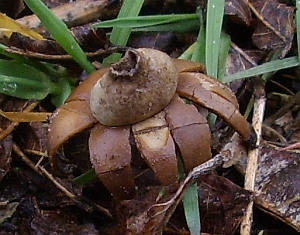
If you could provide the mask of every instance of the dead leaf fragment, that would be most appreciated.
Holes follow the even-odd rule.
[[[259,150],[258,168],[255,181],[254,196],[255,203],[264,211],[279,219],[299,232],[300,232],[300,206],[299,208],[300,200],[300,187],[299,183],[300,173],[300,162],[299,153],[294,153],[286,151],[281,151],[263,142]],[[242,158],[237,166],[242,173],[246,166],[247,158]]]
[[[235,184],[223,177],[219,176],[214,173],[212,173],[200,178],[199,187],[199,195],[201,215],[202,220],[201,221],[202,230],[201,231],[209,233],[229,235],[230,234],[234,234],[239,226],[243,216],[246,210],[246,208],[252,197],[251,193],[246,190],[241,188]]]
[[[280,3],[276,0],[263,1],[257,0],[252,0],[249,6],[252,10],[259,20],[256,28],[252,38],[253,41],[256,46],[261,49],[274,49],[283,48],[283,55],[285,55],[291,47],[294,32],[293,25],[293,18],[294,8],[285,5]]]
[[[30,230],[31,234],[39,234],[44,235],[49,234],[72,235],[74,234],[79,235],[83,235],[87,234],[92,235],[96,235],[100,234],[92,224],[79,224],[75,219],[73,215],[69,213],[62,213],[59,211],[43,211],[42,215],[35,215],[30,224]]]
[[[229,235],[234,233],[238,227],[247,205],[251,199],[251,193],[241,188],[223,177],[218,176],[214,173],[200,177],[198,190],[199,196],[199,201],[201,213],[201,231],[209,233]],[[161,187],[150,187],[139,190],[138,194],[134,199],[121,201],[116,210],[119,216],[120,234],[133,235],[141,234],[146,235],[161,234],[174,211],[180,201],[185,190],[182,186],[176,191],[176,185],[166,188],[165,194],[160,198],[157,197],[161,192]],[[174,230],[178,224],[178,230],[180,226],[185,226],[179,222],[185,219],[180,217],[178,222],[176,218],[171,218],[171,223]]]
[[[231,43],[231,45],[227,59],[226,66],[226,75],[234,74],[235,73],[257,66],[257,63],[262,60],[262,59],[265,55],[265,53],[260,50],[244,50],[233,43]]]
[[[228,0],[226,1],[225,2],[225,14],[230,15],[234,15],[238,17],[244,22],[248,25],[250,24],[252,17],[251,18],[251,13],[246,3],[246,1],[242,0]]]
[[[4,221],[12,216],[16,210],[16,209],[19,204],[18,202],[10,202],[12,203],[8,203],[4,205],[0,205],[0,223],[1,225]]]
[[[260,149],[259,169],[256,176],[255,189],[256,196],[255,200],[262,208],[300,232],[300,216],[299,218],[300,210],[300,185],[299,181],[300,177],[300,162],[299,154],[285,151],[279,151],[271,147],[264,147]]]
[[[134,199],[121,201],[116,208],[116,212],[119,218],[119,225],[122,232],[117,233],[130,235],[145,234],[162,234],[170,218],[179,204],[186,189],[199,178],[199,198],[200,202],[202,231],[217,234],[233,234],[240,222],[245,210],[246,206],[252,198],[251,193],[237,186],[233,183],[223,177],[220,177],[215,174],[210,174],[210,172],[223,163],[224,158],[229,157],[224,152],[224,155],[218,155],[214,158],[193,169],[180,185],[174,185],[166,187],[163,194],[160,187],[153,186],[146,188],[140,188],[137,193]],[[181,223],[172,221],[173,230],[177,226],[186,226],[183,224],[177,225]],[[185,220],[181,217],[180,221]]]
[[[33,39],[37,39],[41,40],[43,39],[42,35],[39,34],[33,30],[21,24],[2,13],[0,11],[0,31],[2,35],[3,33],[6,37],[10,37],[10,36],[13,32],[17,32],[27,36]]]
[[[46,39],[32,38],[22,32],[15,32],[10,35],[8,42],[8,45],[12,50],[15,49],[23,50],[25,54],[25,52],[39,53],[49,55],[56,55],[67,54],[63,48],[57,42],[50,38]],[[70,31],[76,40],[83,49],[88,52],[94,52],[100,49],[108,48],[110,44],[103,29],[91,28],[89,24],[85,25],[71,28]]]

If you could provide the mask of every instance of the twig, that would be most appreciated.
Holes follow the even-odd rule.
[[[51,174],[43,167],[38,164],[34,164],[21,150],[18,146],[17,144],[13,143],[12,147],[14,152],[18,155],[23,162],[33,170],[40,175],[44,176],[54,184],[58,189],[62,191],[64,195],[71,199],[73,201],[78,205],[82,205],[86,204],[86,203],[71,192],[62,185],[54,178],[52,174]],[[106,215],[110,218],[112,218],[112,216],[108,209],[96,204],[89,201],[88,204],[89,204],[93,207],[97,207],[95,208],[100,211]]]
[[[235,43],[231,42],[230,46],[242,57],[253,66],[257,66],[257,63],[246,53],[245,52],[245,51],[238,47]],[[243,68],[246,69],[246,67]]]
[[[113,7],[109,7],[109,0],[80,0],[78,1],[70,1],[70,3],[59,6],[52,9],[53,13],[60,19],[66,23],[69,27],[86,24],[99,19],[111,18],[112,16],[116,15],[119,9],[119,4]],[[30,28],[33,28],[39,31],[43,31],[44,29],[39,18],[35,15],[30,15],[17,20],[20,23]]]
[[[289,145],[285,147],[279,149],[279,151],[286,151],[295,149],[300,148],[300,142],[296,142],[296,143]]]
[[[156,207],[161,207],[162,209],[158,211],[155,215],[156,216],[163,213],[165,214],[164,222],[162,227],[165,227],[171,216],[180,202],[186,189],[193,184],[203,175],[214,170],[218,167],[220,166],[228,159],[229,155],[228,151],[224,151],[222,152],[206,162],[196,167],[191,171],[180,185],[175,194],[171,199],[163,203],[156,204],[151,207],[152,209]]]
[[[263,80],[259,78],[253,78],[254,88],[254,93],[255,99],[254,106],[252,123],[253,127],[257,134],[257,141],[256,145],[259,146],[260,144],[262,128],[263,119],[265,108],[266,101]],[[257,165],[259,150],[259,148],[254,148],[249,151],[246,171],[245,178],[244,188],[251,191],[254,191],[256,171],[257,171]],[[248,206],[244,217],[241,223],[240,234],[243,235],[251,235],[251,229],[253,210],[253,201],[251,201]]]
[[[269,132],[273,134],[273,136],[277,137],[281,142],[282,143],[286,144],[288,143],[286,139],[277,131],[273,128],[264,124],[262,126],[264,133]]]
[[[49,180],[60,190],[68,197],[78,205],[86,205],[86,204],[90,205],[103,213],[109,217],[109,218],[113,218],[110,212],[105,208],[98,205],[97,204],[87,200],[84,201],[83,198],[79,198],[59,183],[44,167],[40,166],[40,163],[44,156],[42,156],[40,161],[36,164],[29,159],[21,150],[18,146],[17,144],[13,143],[12,147],[13,151],[17,154],[24,163],[37,173],[42,176],[44,176]],[[9,127],[4,130],[0,128],[0,141],[7,137],[16,126],[18,126],[19,122],[12,122],[9,126]],[[35,102],[30,104],[22,111],[26,113],[32,111],[38,104],[38,102]],[[84,202],[86,201],[87,203]]]

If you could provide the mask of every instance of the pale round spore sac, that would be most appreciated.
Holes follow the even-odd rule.
[[[94,115],[101,124],[108,126],[115,126],[130,125],[144,120],[162,111],[170,102],[176,91],[178,76],[177,70],[170,57],[166,54],[157,50],[145,48],[128,50],[122,59],[117,63],[111,65],[110,71],[103,75],[94,86],[91,92],[90,101],[90,107]]]

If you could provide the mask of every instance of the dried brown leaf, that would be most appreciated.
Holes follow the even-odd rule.
[[[238,17],[244,22],[248,25],[250,24],[252,17],[251,18],[251,13],[247,5],[246,1],[242,0],[226,0],[225,3],[225,14],[230,15],[234,15]]]
[[[213,173],[201,177],[199,181],[199,200],[202,222],[202,231],[210,233],[225,234],[234,234],[239,225],[245,209],[251,198],[251,193],[239,187],[230,181]],[[159,198],[160,187],[151,187],[139,191],[139,195],[131,200],[121,201],[117,209],[117,213],[123,225],[122,234],[134,235],[141,234],[161,234],[164,229],[166,224],[180,201],[183,191],[179,190],[175,192],[175,187],[168,188],[165,195],[161,198]],[[173,222],[177,220],[172,220],[172,224],[181,223],[180,227],[185,225],[180,220],[184,220],[181,214],[178,222]],[[175,212],[179,213],[180,210]]]
[[[202,223],[202,230],[213,233],[228,234],[233,234],[238,227],[247,205],[251,199],[251,193],[242,189],[228,180],[215,174],[204,175],[223,163],[223,158],[228,154],[224,153],[224,156],[218,156],[195,168],[179,186],[174,185],[170,187],[166,188],[165,194],[161,194],[160,187],[140,188],[135,198],[131,200],[121,201],[117,210],[119,217],[120,224],[123,224],[123,234],[130,234],[134,235],[139,234],[161,234],[167,223],[181,200],[186,188],[197,179],[199,179],[199,195]]]
[[[262,143],[259,152],[258,169],[257,171],[254,190],[255,196],[255,203],[263,210],[287,224],[295,229],[299,232],[300,230],[300,216],[299,218],[300,209],[299,205],[300,199],[300,187],[299,183],[300,171],[300,162],[299,153],[283,151],[277,149],[264,143]],[[244,158],[238,163],[237,167],[243,172],[248,158]]]
[[[275,49],[282,48],[283,50],[282,57],[286,54],[291,47],[294,32],[293,23],[293,18],[294,8],[285,5],[280,3],[276,0],[263,1],[257,0],[252,0],[249,6],[254,13],[258,19],[257,26],[254,33],[252,38],[254,43],[258,48],[263,49]]]
[[[9,202],[1,204],[0,205],[0,224],[1,224],[7,219],[11,217],[16,210],[16,209],[19,204],[18,202],[14,202],[8,203]]]
[[[100,234],[92,224],[81,224],[77,221],[73,214],[64,212],[64,213],[58,210],[56,211],[43,211],[43,213],[35,215],[33,219],[31,220],[30,225],[30,234],[39,234],[44,235],[49,234],[72,235],[83,235],[87,234],[92,235],[96,235]]]
[[[226,69],[226,73],[227,75],[236,73],[250,68],[256,66],[258,62],[262,59],[265,54],[265,53],[260,50],[243,50],[236,45],[232,43],[230,48],[228,58],[227,56]]]
[[[299,181],[300,177],[300,162],[299,154],[285,151],[279,151],[271,147],[264,147],[260,149],[259,169],[256,176],[255,189],[256,196],[255,200],[262,208],[300,232],[300,216],[299,218],[300,210],[300,185]]]
[[[240,224],[242,218],[246,210],[246,208],[252,197],[250,192],[246,191],[230,181],[225,178],[212,173],[200,178],[199,189],[199,196],[202,222],[201,220],[202,231],[209,233],[229,235],[235,233]]]
[[[136,48],[145,47],[156,49],[163,51],[169,54],[170,54],[175,50],[179,43],[178,42],[177,36],[175,33],[171,32],[162,32],[158,33],[150,33],[139,35],[132,35],[129,42],[129,46]]]

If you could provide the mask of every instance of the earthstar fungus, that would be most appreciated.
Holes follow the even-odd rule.
[[[181,158],[185,171],[187,172],[211,158],[211,136],[206,117],[199,112],[199,106],[215,113],[225,120],[233,129],[239,133],[243,140],[248,140],[251,136],[250,128],[246,120],[239,112],[237,100],[230,89],[216,80],[202,73],[204,67],[198,63],[184,60],[172,59],[164,53],[153,49],[139,48],[141,49],[130,49],[119,62],[108,67],[102,68],[90,75],[88,79],[78,86],[67,100],[65,104],[56,110],[53,114],[48,136],[48,151],[54,166],[56,162],[56,155],[60,149],[70,138],[88,128],[92,128],[89,139],[90,160],[99,178],[113,196],[120,200],[132,198],[135,192],[135,176],[132,169],[133,144],[144,161],[163,185],[169,185],[177,181],[177,155]]]
[[[178,77],[178,72],[170,57],[164,53],[156,50],[148,49],[142,49],[128,50],[124,56],[119,62],[112,65],[107,73],[102,76],[93,87],[91,91],[90,106],[93,114],[100,123],[107,126],[119,126],[130,125],[146,119],[158,113],[168,105],[176,92]]]

